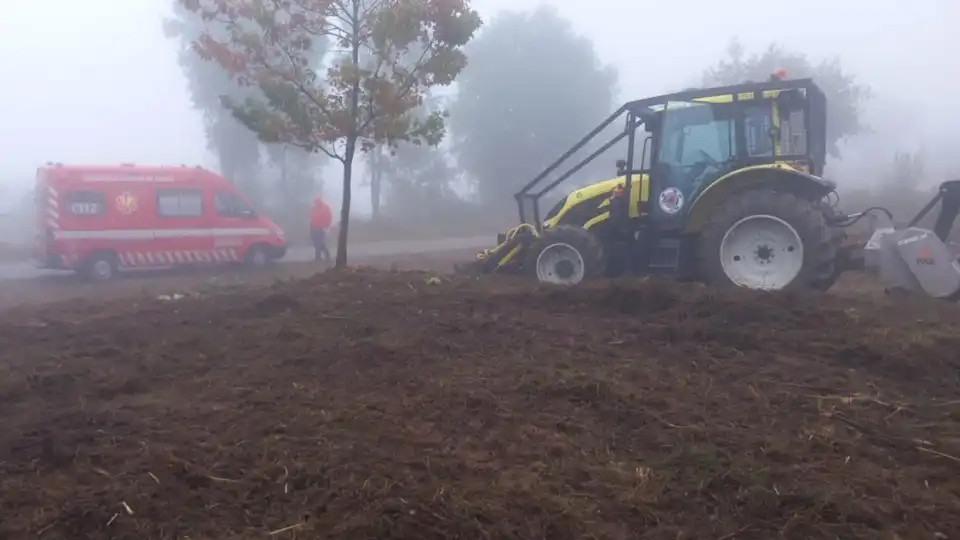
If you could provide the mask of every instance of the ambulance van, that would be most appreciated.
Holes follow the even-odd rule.
[[[200,167],[138,166],[134,165],[102,166],[48,164],[38,170],[35,183],[36,227],[34,257],[37,267],[48,269],[73,270],[95,281],[111,280],[122,270],[189,265],[245,264],[259,268],[284,257],[287,249],[283,231],[270,219],[256,212],[233,185],[220,175]]]

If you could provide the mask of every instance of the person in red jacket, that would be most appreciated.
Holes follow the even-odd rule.
[[[327,230],[332,226],[332,213],[330,208],[325,202],[319,194],[314,200],[310,215],[310,223],[311,237],[315,252],[315,260],[319,261],[323,259],[327,261],[331,260],[331,254],[327,246]]]

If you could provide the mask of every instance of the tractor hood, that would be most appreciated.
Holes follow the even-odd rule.
[[[596,208],[603,204],[603,199],[609,197],[617,187],[624,187],[626,182],[625,175],[594,183],[574,190],[555,204],[546,215],[543,221],[543,226],[548,227],[556,226],[563,215],[572,209],[582,204],[590,204],[592,208]],[[648,185],[646,174],[635,173],[630,176],[632,185],[631,192],[631,212],[635,214],[638,200],[646,200]]]

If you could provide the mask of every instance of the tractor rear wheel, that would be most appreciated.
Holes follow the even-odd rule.
[[[740,193],[718,207],[704,229],[698,243],[698,264],[702,278],[710,285],[768,290],[802,289],[827,290],[836,279],[835,261],[838,244],[837,231],[827,222],[826,215],[819,201],[809,201],[791,193],[765,189],[757,189]]]
[[[561,225],[544,231],[530,246],[523,263],[524,272],[536,278],[539,282],[567,286],[576,285],[584,280],[604,276],[606,269],[606,260],[602,246],[596,236],[589,231],[580,227],[565,225]]]

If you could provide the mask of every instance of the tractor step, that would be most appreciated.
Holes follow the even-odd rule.
[[[665,273],[675,273],[679,270],[680,260],[681,241],[677,238],[662,238],[657,240],[649,254],[650,258],[647,265],[650,272],[658,274]]]

